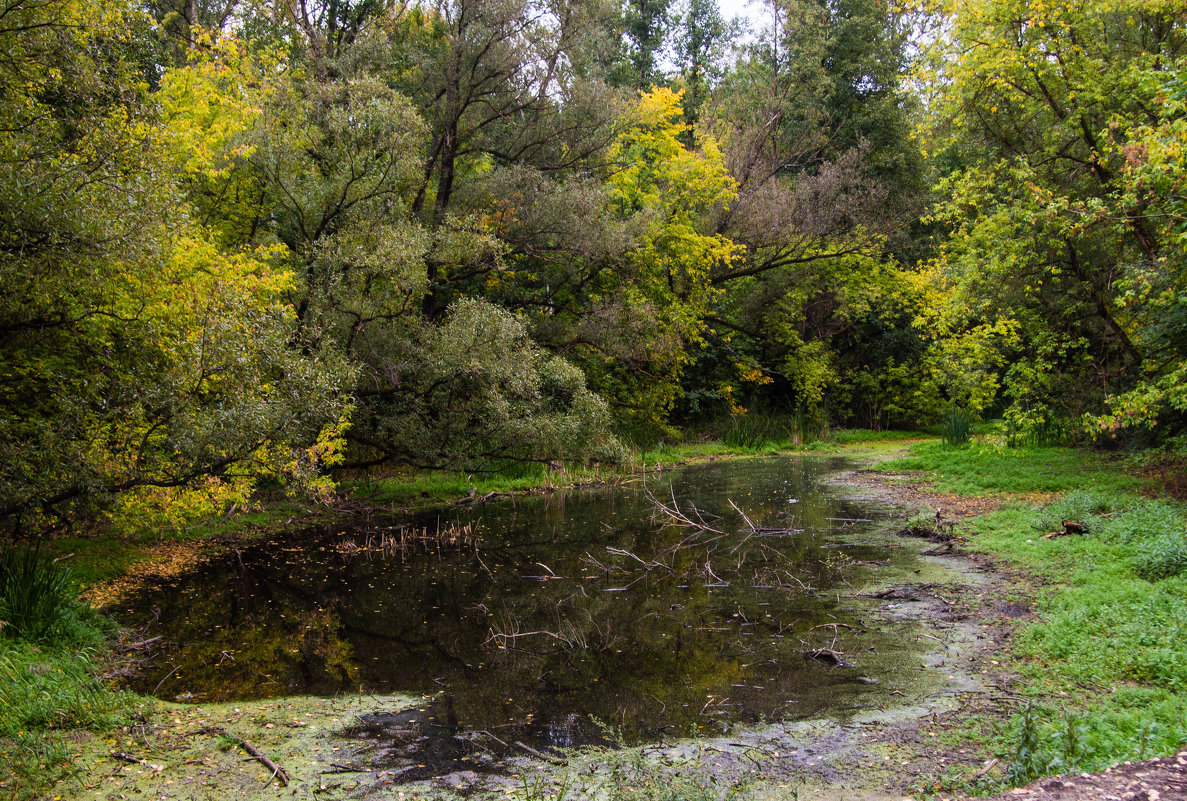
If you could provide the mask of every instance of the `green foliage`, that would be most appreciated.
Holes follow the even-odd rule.
[[[401,353],[400,390],[379,393],[364,407],[369,416],[358,424],[354,436],[380,456],[423,467],[491,471],[501,462],[560,460],[618,462],[624,454],[610,430],[610,417],[604,401],[586,388],[583,373],[562,359],[545,354],[529,339],[525,326],[508,312],[482,300],[463,300],[454,305],[443,324],[423,327],[416,342]],[[367,340],[359,348],[375,348],[375,359],[397,355]]]
[[[828,441],[838,444],[843,444],[886,441],[890,442],[912,440],[923,438],[920,432],[892,430],[886,431],[875,431],[867,429],[838,429],[828,433]]]
[[[1042,404],[1029,407],[1015,402],[1004,412],[1005,432],[1008,445],[1051,446],[1066,444],[1073,427],[1068,421],[1061,419],[1055,410]]]
[[[1122,755],[1135,760],[1150,758],[1155,754],[1173,752],[1187,729],[1173,720],[1174,709],[1165,700],[1140,691],[1125,690],[1121,709],[1106,709],[1090,706],[1082,712],[1056,709],[1048,705],[1029,703],[1024,711],[1014,716],[1007,742],[1009,760],[1006,775],[1007,786],[1018,786],[1047,775],[1095,771],[1114,764]],[[1145,711],[1133,708],[1139,700],[1150,705]]]
[[[732,448],[753,449],[760,448],[768,445],[789,442],[793,437],[793,432],[799,433],[800,428],[796,425],[803,422],[789,416],[773,416],[749,414],[731,416],[723,423],[720,436],[723,443]]]
[[[1187,571],[1187,528],[1176,533],[1152,537],[1144,543],[1134,561],[1135,572],[1144,579],[1154,581],[1182,575]]]
[[[89,648],[73,648],[60,645],[39,645],[0,638],[0,778],[18,800],[45,797],[41,794],[70,770],[71,741],[56,732],[84,730],[102,732],[128,719],[135,700],[133,694],[111,690],[98,679]]]
[[[995,449],[979,443],[963,449],[945,449],[934,443],[914,446],[915,458],[890,465],[890,469],[927,469],[943,488],[969,494],[990,488],[1018,492],[1066,490],[1065,494],[1039,511],[1019,503],[974,519],[967,547],[1021,567],[1041,580],[1046,589],[1038,598],[1034,619],[1015,636],[1013,669],[1020,673],[1015,693],[1036,699],[1004,726],[987,721],[992,733],[969,734],[979,745],[988,741],[1008,766],[1009,783],[1022,783],[1050,773],[1094,771],[1124,759],[1140,759],[1175,752],[1187,734],[1187,602],[1178,544],[1172,538],[1184,530],[1182,506],[1136,495],[1141,484],[1115,470],[1105,472],[1102,457],[1074,449],[1038,448]],[[1044,540],[1038,532],[1060,528],[1064,519],[1085,523],[1087,533]]]
[[[521,783],[514,796],[520,801],[563,801],[569,789],[570,779],[568,774],[561,778],[554,792],[551,784],[541,773],[530,778],[526,773],[521,778]]]
[[[954,406],[950,410],[944,419],[941,428],[941,435],[944,445],[951,447],[964,445],[970,442],[974,420],[970,414],[964,410]]]
[[[61,776],[67,768],[70,746],[54,731],[104,730],[127,718],[136,697],[129,693],[113,690],[98,678],[94,658],[112,627],[82,602],[69,582],[69,573],[40,555],[35,546],[21,549],[9,548],[0,559],[0,691],[0,768],[11,775],[0,778],[9,786],[25,792],[17,798],[31,798]]]
[[[1123,511],[1101,522],[1101,536],[1124,543],[1136,543],[1155,538],[1160,538],[1182,532],[1187,525],[1187,518],[1180,506],[1156,499],[1132,499]]]
[[[46,731],[52,729],[88,729],[101,730],[126,715],[134,695],[112,691],[98,680],[90,649],[68,650],[60,647],[40,648],[28,644],[0,642],[0,703],[5,711],[0,716],[0,737],[17,737],[22,732]]]
[[[40,554],[39,547],[27,546],[21,549],[10,547],[0,553],[0,631],[3,635],[31,641],[54,639],[61,634],[62,624],[77,601],[70,583],[69,571],[56,565]]]
[[[1060,422],[1102,412],[1109,396],[1115,413],[1098,421],[1102,434],[1130,424],[1145,425],[1160,415],[1169,434],[1181,427],[1182,297],[1181,239],[1174,229],[1183,218],[1169,189],[1180,173],[1182,116],[1175,68],[1187,50],[1187,41],[1172,4],[1131,1],[1054,2],[1037,5],[1019,0],[953,0],[932,6],[945,33],[936,36],[926,73],[934,93],[929,107],[930,149],[938,158],[940,201],[934,219],[950,231],[937,262],[943,285],[952,287],[954,331],[982,325],[1009,325],[1017,335],[1003,344],[1004,390],[1013,404],[1015,434],[1035,444],[1067,435]]]
[[[1033,524],[1036,529],[1044,532],[1062,528],[1062,521],[1067,520],[1082,522],[1093,520],[1093,528],[1099,530],[1099,515],[1119,510],[1125,502],[1126,496],[1120,496],[1108,491],[1093,489],[1075,489],[1065,494],[1058,500],[1048,505],[1035,514]]]
[[[344,412],[341,362],[332,355],[294,347],[296,315],[285,299],[293,281],[274,242],[223,250],[186,204],[179,188],[188,169],[208,161],[202,148],[225,133],[211,115],[177,113],[178,129],[170,131],[149,86],[140,80],[137,49],[145,32],[135,11],[116,2],[95,6],[60,0],[13,7],[22,22],[0,29],[0,47],[15,57],[0,68],[0,149],[9,154],[0,170],[0,193],[6,211],[0,218],[0,329],[0,357],[6,372],[0,395],[0,515],[12,526],[35,529],[58,523],[57,515],[96,514],[132,492],[183,491],[210,478],[258,473],[272,455],[309,442]],[[193,117],[209,122],[209,132],[188,124]],[[201,105],[209,95],[197,92],[191,103]],[[233,129],[245,114],[236,107]]]
[[[1007,779],[1010,784],[1017,786],[1027,783],[1045,773],[1050,763],[1041,752],[1041,743],[1037,729],[1033,705],[1028,703],[1026,710],[1017,719],[1018,728],[1015,747],[1007,772]]]

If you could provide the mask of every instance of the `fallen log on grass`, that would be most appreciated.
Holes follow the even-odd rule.
[[[1082,535],[1088,532],[1087,526],[1083,523],[1078,521],[1065,520],[1060,522],[1063,526],[1062,530],[1049,532],[1042,537],[1044,539],[1052,539],[1063,536],[1074,535]]]

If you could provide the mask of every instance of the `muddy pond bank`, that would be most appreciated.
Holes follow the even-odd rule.
[[[568,791],[596,795],[608,779],[626,780],[626,754],[643,754],[647,765],[726,784],[743,779],[810,794],[815,787],[902,793],[904,744],[918,738],[921,720],[959,708],[985,681],[980,652],[997,641],[970,613],[993,589],[983,574],[957,558],[919,555],[929,544],[893,536],[906,511],[861,489],[821,481],[848,466],[838,459],[794,459],[811,484],[788,484],[787,468],[768,458],[757,472],[734,480],[697,469],[666,477],[664,489],[684,510],[697,509],[715,532],[673,529],[659,537],[655,523],[622,500],[595,515],[596,535],[565,539],[586,511],[580,498],[549,499],[542,509],[518,502],[513,515],[547,521],[547,559],[496,518],[453,522],[488,544],[421,542],[418,553],[367,554],[377,538],[325,530],[302,542],[301,556],[260,565],[249,548],[212,555],[192,577],[174,576],[150,591],[145,620],[182,620],[163,640],[142,672],[162,696],[186,701],[170,717],[195,724],[191,751],[221,717],[296,766],[291,793],[339,791],[361,796],[517,787],[526,775],[566,784]],[[430,611],[456,622],[451,634],[425,648],[413,625],[377,632],[358,623],[334,596],[339,572],[381,587],[407,582],[411,564],[430,582],[385,607],[408,611],[426,627]],[[197,624],[183,612],[197,602],[234,610],[238,617]],[[313,740],[303,713],[324,703],[338,712]],[[193,786],[215,780],[210,764],[172,779]],[[315,575],[304,558],[311,545],[331,557]],[[235,621],[263,624],[264,633],[234,640]],[[228,608],[217,577],[248,591]],[[458,601],[462,576],[485,592],[482,598]],[[708,499],[713,492],[737,503],[748,522]],[[412,654],[408,661],[372,665],[401,647]],[[823,650],[838,654],[845,667],[812,657]],[[312,610],[292,606],[300,595],[318,599]],[[552,615],[547,624],[523,624],[541,610]],[[622,621],[642,619],[643,631],[628,634]],[[620,518],[649,521],[640,529],[615,524]],[[463,651],[465,641],[482,645],[478,658]],[[373,594],[364,594],[366,607],[384,610]],[[495,577],[514,577],[510,593]],[[275,699],[249,701],[273,688]],[[283,546],[261,542],[264,555]],[[181,655],[200,657],[179,668]],[[558,680],[557,667],[576,673]],[[648,769],[633,766],[641,783]],[[440,531],[422,519],[420,530]]]

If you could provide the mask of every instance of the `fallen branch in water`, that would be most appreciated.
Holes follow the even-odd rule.
[[[532,756],[555,765],[562,766],[567,764],[566,760],[551,756],[529,746],[521,741],[516,740],[514,744]]]
[[[650,570],[654,568],[661,567],[671,571],[671,567],[661,562],[655,561],[647,562],[632,552],[625,550],[607,546],[607,552],[616,555],[629,557],[639,562],[645,569]]]
[[[750,533],[757,533],[759,530],[750,518],[746,514],[743,510],[738,507],[731,499],[727,499],[729,504],[743,519],[749,528],[748,529]]]
[[[229,738],[242,748],[254,759],[262,764],[273,773],[265,786],[275,779],[282,786],[287,786],[290,777],[283,768],[274,762],[265,754],[250,743],[242,738],[229,732],[220,726],[206,728],[206,732],[220,734]]]
[[[695,515],[695,519],[680,509],[674,494],[674,490],[670,484],[671,500],[670,506],[660,501],[649,490],[645,491],[645,495],[658,513],[668,518],[670,522],[698,530],[725,536],[725,532],[711,526],[705,522],[703,516],[699,511],[692,507],[691,515]]]
[[[835,667],[854,667],[854,665],[844,660],[843,653],[834,650],[830,648],[819,648],[810,650],[805,652],[806,657],[829,664]]]

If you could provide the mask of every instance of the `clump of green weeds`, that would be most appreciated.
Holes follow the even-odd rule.
[[[568,792],[570,784],[570,778],[568,774],[561,777],[555,786],[541,774],[537,774],[530,779],[526,774],[521,777],[521,785],[514,794],[518,801],[563,801]]]
[[[0,618],[5,624],[0,630],[0,765],[9,775],[0,774],[0,785],[16,789],[15,798],[32,798],[67,771],[69,748],[58,732],[83,729],[100,730],[114,726],[130,712],[134,695],[110,689],[97,675],[95,660],[112,626],[78,599],[67,570],[41,556],[36,546],[8,551],[0,557]]]
[[[1133,561],[1135,572],[1147,581],[1156,581],[1181,575],[1187,572],[1187,533],[1179,532],[1155,537],[1146,542],[1144,548],[1135,556]]]
[[[1086,527],[1088,535],[1117,546],[1116,555],[1131,566],[1134,574],[1148,581],[1157,581],[1187,573],[1187,517],[1180,506],[1160,500],[1094,490],[1076,490],[1036,513],[1033,519],[1033,526],[1040,531],[1062,528],[1063,521],[1077,521]]]
[[[941,435],[944,445],[948,447],[960,446],[969,443],[971,439],[974,420],[973,416],[966,411],[954,406],[950,410],[941,423]]]
[[[6,636],[39,642],[59,634],[76,601],[70,585],[69,571],[41,556],[39,549],[36,545],[19,548],[9,547],[0,554],[0,623]]]
[[[1107,538],[1121,542],[1136,543],[1183,531],[1186,522],[1182,510],[1177,506],[1167,502],[1155,499],[1135,498],[1124,511],[1109,518],[1103,522],[1101,533]]]
[[[1100,515],[1113,512],[1121,508],[1117,493],[1096,489],[1078,489],[1067,493],[1061,498],[1038,511],[1035,516],[1034,527],[1042,532],[1062,527],[1062,521],[1069,520],[1085,523],[1094,518],[1099,519]]]
[[[1067,710],[1062,716],[1055,715],[1048,710],[1040,710],[1031,702],[1016,718],[1016,730],[1012,753],[1006,771],[1006,780],[1010,786],[1020,786],[1046,774],[1079,771],[1092,756],[1092,749],[1088,742],[1091,730],[1077,714]]]
[[[1095,705],[1081,711],[1066,709],[1060,710],[1033,702],[1013,718],[1008,742],[1005,780],[1006,786],[1020,786],[1046,775],[1096,771],[1123,760],[1142,760],[1173,751],[1182,743],[1187,730],[1184,722],[1169,724],[1160,718],[1167,710],[1164,704],[1156,704],[1151,710],[1132,709],[1127,712]],[[979,788],[985,790],[995,789],[990,785]]]

